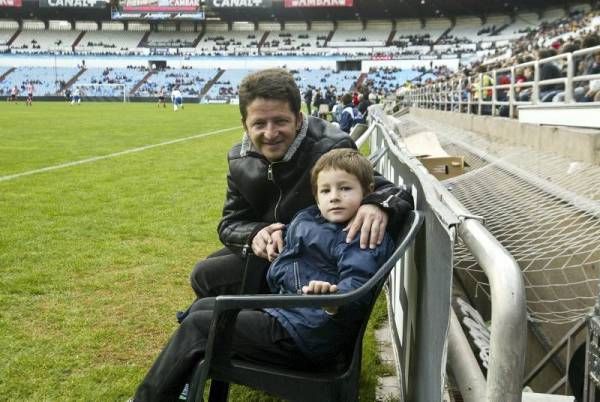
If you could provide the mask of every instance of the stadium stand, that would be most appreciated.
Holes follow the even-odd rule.
[[[148,50],[138,47],[144,36],[144,32],[133,32],[109,31],[103,30],[101,31],[87,32],[75,47],[76,53],[84,55],[91,54],[121,54],[125,55],[142,54],[148,54]]]
[[[128,68],[89,68],[81,75],[75,84],[76,86],[82,84],[87,85],[85,96],[115,97],[119,97],[123,96],[114,92],[116,87],[102,85],[105,84],[120,84],[125,85],[126,90],[130,90],[147,74],[147,67],[132,67]],[[92,86],[92,84],[97,84],[97,86]]]
[[[339,95],[340,94],[351,91],[353,88],[360,75],[360,72],[354,71],[337,71],[330,69],[321,69],[315,70],[305,69],[307,70],[293,71],[296,82],[302,92],[305,92],[308,87],[325,89],[324,88],[334,87]]]
[[[233,70],[226,70],[210,88],[203,99],[203,101],[207,101],[228,100],[233,97],[236,97],[238,93],[238,88],[241,81],[249,72],[254,71],[251,69],[237,69]]]
[[[43,21],[23,20],[20,26],[16,21],[0,20],[0,46],[12,54],[32,53],[86,56],[95,55],[220,56],[323,56],[399,58],[460,60],[467,68],[456,72],[422,67],[404,68],[375,67],[368,72],[369,91],[389,94],[400,89],[406,83],[444,82],[449,79],[467,80],[470,72],[483,65],[489,70],[500,67],[506,68],[518,61],[510,54],[518,54],[521,61],[534,58],[531,46],[552,46],[559,41],[562,46],[575,43],[598,27],[597,13],[587,5],[578,5],[567,14],[561,9],[548,9],[540,17],[535,13],[518,12],[513,19],[501,14],[488,16],[484,23],[477,17],[458,17],[452,22],[447,18],[410,19],[398,20],[393,24],[388,20],[356,21],[312,21],[309,27],[306,22],[292,21],[285,24],[261,21],[256,32],[254,24],[236,22],[230,26],[222,22],[208,22],[202,34],[193,24],[167,22],[154,29],[145,21],[131,22],[126,26],[118,21],[49,21],[47,30]],[[228,68],[209,90],[205,85],[215,76],[215,69],[198,68],[190,63],[189,68],[171,68],[150,72],[147,68],[119,70],[124,74],[103,76],[98,67],[85,72],[75,81],[80,84],[119,83],[135,90],[135,96],[150,97],[162,86],[169,88],[179,84],[185,96],[198,97],[207,88],[206,99],[236,95],[239,78],[248,68]],[[339,93],[351,90],[361,74],[342,70],[329,69],[308,68],[298,78],[301,89],[322,87],[325,81]],[[73,70],[60,67],[51,72],[33,71],[31,76],[37,75],[44,93],[51,94],[56,87],[56,80],[66,83]],[[15,74],[10,82],[20,81],[19,76]],[[19,66],[19,74],[27,67]]]
[[[0,83],[0,94],[8,94],[11,88],[16,85],[19,89],[21,93],[24,93],[28,82],[33,82],[36,96],[53,96],[58,94],[64,84],[72,78],[77,73],[77,69],[73,68],[32,67],[18,67],[5,77]]]
[[[170,92],[174,86],[178,86],[180,90],[185,97],[198,97],[211,80],[217,75],[218,69],[200,69],[186,68],[184,69],[165,69],[158,71],[146,81],[135,94],[139,96],[150,97],[155,97],[160,88],[164,87],[166,91]]]

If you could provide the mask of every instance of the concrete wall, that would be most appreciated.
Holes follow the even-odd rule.
[[[574,160],[600,165],[600,130],[580,128],[573,128],[557,126],[549,126],[530,124],[507,118],[476,115],[416,108],[411,108],[411,114],[424,119],[430,119],[446,123],[452,126],[471,131],[478,134],[491,141],[512,145],[523,146],[536,150],[555,153]]]

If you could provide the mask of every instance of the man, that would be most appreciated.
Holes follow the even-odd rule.
[[[311,107],[313,95],[313,92],[311,87],[310,84],[307,88],[305,93],[304,94],[304,99],[306,104],[307,110],[308,115],[311,115]]]
[[[192,287],[199,298],[223,294],[256,293],[269,291],[265,278],[268,265],[283,249],[283,229],[300,210],[314,203],[310,183],[310,170],[321,155],[335,148],[357,148],[348,135],[324,120],[302,114],[300,93],[292,75],[283,69],[268,69],[249,75],[242,81],[239,91],[239,103],[242,124],[246,131],[240,144],[235,145],[228,154],[229,170],[227,178],[227,190],[222,219],[218,226],[219,237],[224,247],[196,265],[191,276]],[[396,187],[377,173],[375,180],[375,191],[364,198],[356,216],[347,226],[348,242],[359,234],[361,248],[374,248],[382,241],[388,221],[395,226],[400,223],[413,202],[409,193]]]
[[[182,103],[183,99],[181,91],[180,91],[178,86],[176,86],[172,91],[171,95],[171,99],[173,104],[174,111],[176,111],[180,108],[183,109],[183,105]]]
[[[71,106],[72,105],[77,104],[78,106],[81,102],[81,91],[79,87],[76,87],[72,94]]]
[[[15,86],[11,89],[9,101],[13,103],[17,103],[17,98],[19,91],[17,85],[13,85]]]
[[[347,93],[342,96],[342,111],[340,116],[339,125],[340,129],[346,133],[350,133],[352,127],[360,122],[364,124],[364,118],[353,104],[353,94]]]
[[[162,103],[163,108],[166,108],[165,101],[165,90],[164,86],[161,86],[158,92],[157,108],[158,106],[159,108]]]
[[[34,89],[33,84],[31,81],[29,81],[27,87],[27,91],[26,106],[32,106],[32,102]]]

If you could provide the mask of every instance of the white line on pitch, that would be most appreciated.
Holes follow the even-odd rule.
[[[0,176],[0,181],[6,181],[30,175],[56,170],[69,167],[97,161],[124,155],[143,151],[157,147],[168,145],[199,138],[210,136],[221,133],[242,128],[238,125],[237,127],[233,127],[187,137],[164,142],[130,149],[106,155],[89,158],[77,161],[69,162],[57,165],[42,168],[15,174],[3,176]]]

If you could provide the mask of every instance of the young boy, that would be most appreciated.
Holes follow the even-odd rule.
[[[358,236],[348,244],[346,228],[355,215],[364,197],[374,189],[373,170],[368,160],[352,149],[335,149],[322,156],[311,171],[311,185],[317,204],[300,211],[286,228],[285,245],[268,270],[267,279],[272,293],[287,294],[319,294],[351,291],[363,285],[393,252],[394,246],[388,234],[376,248],[361,249]],[[233,349],[236,356],[289,367],[304,367],[331,363],[339,352],[349,343],[353,342],[369,300],[361,300],[351,305],[335,310],[328,308],[297,308],[291,309],[271,308],[263,310],[244,310],[239,313],[233,338]],[[155,362],[136,392],[134,401],[167,401],[176,400],[199,359],[203,356],[213,311],[192,308],[190,312]]]

